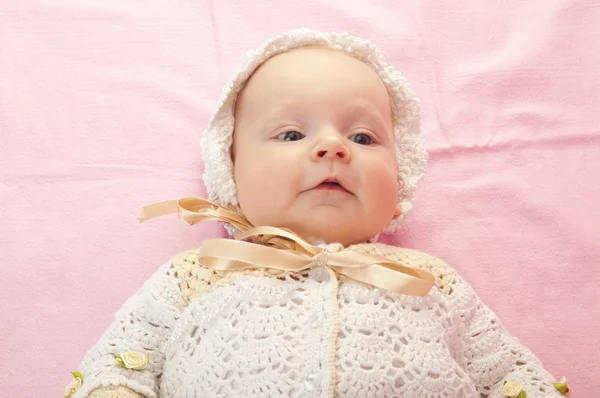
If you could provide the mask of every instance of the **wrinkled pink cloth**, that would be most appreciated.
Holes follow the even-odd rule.
[[[268,37],[297,26],[344,31],[373,40],[392,63],[405,73],[423,103],[423,130],[431,153],[429,173],[420,186],[414,209],[401,233],[383,239],[440,256],[460,271],[515,336],[534,351],[557,378],[565,374],[578,397],[594,397],[595,364],[600,363],[600,312],[598,267],[600,263],[600,93],[600,8],[595,0],[530,2],[510,0],[493,7],[489,4],[426,1],[410,4],[389,0],[315,1],[298,4],[266,1],[118,1],[86,2],[72,0],[4,2],[0,5],[0,247],[2,270],[0,340],[0,390],[22,396],[60,395],[87,349],[97,341],[122,303],[169,257],[221,232],[217,224],[188,227],[172,217],[138,225],[140,206],[174,197],[203,196],[198,140],[224,84],[235,68],[243,51],[258,46]]]

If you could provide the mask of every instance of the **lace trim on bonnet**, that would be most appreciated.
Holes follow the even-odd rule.
[[[189,304],[192,299],[200,297],[218,286],[232,285],[238,278],[245,276],[270,277],[285,280],[289,278],[297,280],[309,276],[307,271],[295,273],[273,269],[251,269],[239,271],[219,271],[202,266],[198,261],[199,248],[195,248],[180,253],[173,260],[172,266],[175,270],[175,275],[180,281],[179,286],[183,294],[185,305]],[[455,271],[442,260],[422,252],[415,250],[391,246],[380,243],[360,244],[349,246],[347,250],[372,254],[384,257],[399,262],[408,266],[423,269],[432,273],[436,279],[436,285],[443,294],[448,295],[452,293],[453,277]],[[346,277],[336,273],[339,280]]]
[[[317,45],[342,51],[362,61],[377,73],[385,85],[392,103],[394,132],[396,145],[396,155],[399,166],[399,203],[403,212],[397,220],[392,220],[384,232],[389,233],[394,232],[402,219],[411,209],[417,182],[423,177],[427,164],[427,154],[423,139],[420,133],[420,112],[417,98],[402,74],[388,65],[376,47],[369,41],[343,33],[327,32],[327,33],[301,28],[284,33],[269,40],[260,48],[246,52],[237,71],[229,82],[224,86],[217,110],[212,116],[201,140],[201,152],[205,167],[203,178],[208,194],[208,200],[229,208],[238,206],[236,189],[233,177],[233,165],[230,154],[234,125],[234,109],[237,95],[254,72],[260,65],[273,56],[297,48],[310,45]],[[229,225],[224,226],[233,237],[238,232]]]

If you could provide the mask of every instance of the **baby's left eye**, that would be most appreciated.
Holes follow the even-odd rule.
[[[350,140],[361,145],[371,145],[372,143],[372,139],[369,135],[361,133],[354,135],[350,137]]]

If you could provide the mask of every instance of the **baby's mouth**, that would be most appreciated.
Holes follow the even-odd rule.
[[[322,190],[335,192],[336,191],[346,193],[352,193],[346,189],[340,182],[335,179],[327,179],[318,185],[314,188],[312,189],[318,190]]]

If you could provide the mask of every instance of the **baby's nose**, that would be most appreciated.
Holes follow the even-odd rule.
[[[312,150],[312,160],[317,161],[325,159],[333,159],[338,158],[346,163],[350,161],[350,151],[348,147],[344,142],[342,137],[327,136],[319,140],[319,141]]]

